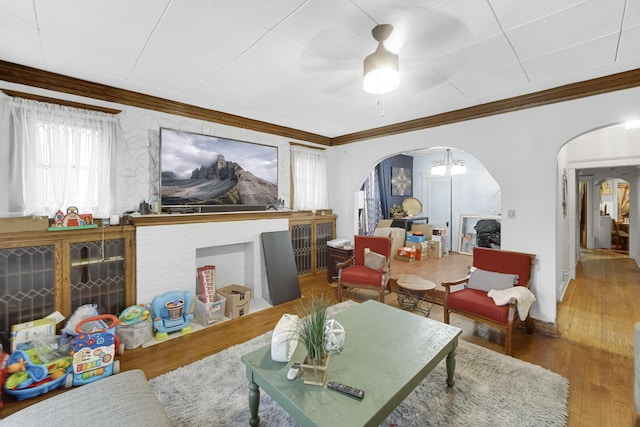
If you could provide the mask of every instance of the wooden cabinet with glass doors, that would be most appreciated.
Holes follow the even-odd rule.
[[[0,340],[3,345],[9,345],[11,325],[34,320],[47,316],[57,310],[68,319],[79,306],[86,304],[95,304],[100,314],[118,314],[128,306],[135,304],[136,295],[135,282],[135,229],[131,226],[113,226],[86,230],[38,231],[0,234]]]
[[[313,276],[326,273],[328,264],[327,251],[327,242],[335,238],[336,232],[336,216],[328,211],[322,211],[323,215],[318,213],[314,215],[310,212],[296,212],[291,217],[289,226],[294,256],[298,277]]]

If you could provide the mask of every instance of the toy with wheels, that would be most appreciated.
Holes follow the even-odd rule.
[[[10,356],[8,362],[7,371],[10,375],[6,380],[4,387],[6,392],[14,397],[18,400],[22,400],[40,395],[52,390],[64,383],[67,374],[71,372],[71,357],[65,357],[43,364],[34,363],[29,355],[26,351],[16,350]]]
[[[77,335],[75,339],[75,345],[73,357],[73,370],[66,380],[66,387],[86,384],[103,378],[119,372],[119,361],[115,360],[115,355],[124,353],[124,346],[119,343],[115,330],[118,320],[116,316],[107,314],[87,318],[78,323],[76,327]]]

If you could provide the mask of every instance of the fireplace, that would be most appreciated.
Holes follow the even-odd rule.
[[[137,273],[137,303],[149,303],[155,296],[170,290],[190,290],[195,296],[197,283],[197,267],[204,265],[216,265],[216,288],[232,284],[239,284],[252,289],[251,311],[255,311],[270,306],[270,301],[260,237],[262,232],[288,230],[289,224],[287,218],[220,222],[210,222],[137,227],[137,253],[136,265]]]

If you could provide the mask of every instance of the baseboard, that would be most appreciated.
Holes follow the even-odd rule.
[[[560,335],[557,324],[555,323],[544,322],[536,319],[533,319],[535,330],[537,332],[554,337],[560,337]]]

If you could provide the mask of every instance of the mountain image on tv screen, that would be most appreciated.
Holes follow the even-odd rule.
[[[160,132],[161,148],[161,202],[163,206],[214,205],[272,205],[278,201],[277,174],[277,147],[270,146],[162,128]]]

